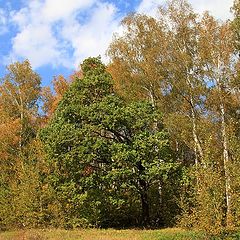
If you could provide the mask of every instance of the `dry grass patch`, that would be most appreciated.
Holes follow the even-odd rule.
[[[129,230],[99,229],[93,229],[71,230],[50,229],[46,230],[30,230],[10,232],[6,232],[0,233],[0,240],[191,240],[193,239],[198,240],[202,240],[207,239],[200,234],[175,228],[170,229],[156,230],[143,230],[133,229]]]

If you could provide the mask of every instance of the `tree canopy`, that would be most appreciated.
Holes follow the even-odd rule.
[[[101,206],[94,206],[99,213],[99,224],[114,221],[109,218],[113,212],[107,217],[102,215],[108,212],[109,204],[114,209],[114,204],[122,204],[118,207],[120,212],[131,201],[130,197],[135,196],[137,202],[141,202],[141,219],[132,220],[149,224],[150,218],[150,188],[160,186],[171,171],[175,171],[178,167],[173,161],[173,155],[170,148],[167,134],[163,129],[160,113],[149,103],[145,102],[127,103],[113,92],[112,80],[110,75],[106,71],[104,65],[96,58],[89,58],[82,63],[83,78],[75,80],[63,97],[49,126],[42,130],[41,137],[49,158],[54,166],[54,186],[60,191],[68,191],[65,195],[74,194],[76,199],[86,195],[96,204],[101,199]],[[79,212],[74,208],[76,217],[81,217],[81,213],[85,207],[81,204]],[[74,190],[66,186],[74,184]],[[123,219],[117,219],[123,223]],[[91,220],[94,216],[89,216]]]

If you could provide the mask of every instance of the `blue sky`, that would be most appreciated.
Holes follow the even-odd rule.
[[[43,81],[43,85],[48,85],[54,76],[61,74],[66,77],[74,71],[85,57],[101,55],[104,61],[107,61],[105,54],[107,48],[112,39],[113,33],[122,31],[119,24],[122,18],[130,12],[138,12],[147,14],[153,16],[157,6],[164,3],[164,0],[8,0],[0,0],[0,78],[6,73],[5,66],[18,60],[29,59],[33,67],[41,76]],[[233,3],[233,0],[189,0],[195,10],[200,13],[206,10],[210,11],[215,17],[224,20],[231,17],[229,10]]]

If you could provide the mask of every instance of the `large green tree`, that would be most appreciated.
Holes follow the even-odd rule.
[[[40,133],[53,172],[50,176],[53,185],[58,195],[65,212],[65,217],[77,218],[81,219],[85,218],[92,224],[108,225],[127,224],[136,224],[141,222],[145,225],[150,223],[151,216],[157,217],[158,208],[153,208],[154,204],[160,204],[150,199],[153,193],[158,200],[163,198],[161,190],[167,182],[170,174],[176,174],[178,166],[173,163],[173,158],[170,148],[167,135],[162,126],[161,116],[149,102],[135,102],[128,104],[113,93],[112,80],[110,74],[106,72],[105,67],[98,58],[89,58],[82,63],[83,78],[74,81],[63,97],[50,124]],[[172,193],[166,191],[165,196],[169,198]],[[134,213],[135,208],[141,208]]]

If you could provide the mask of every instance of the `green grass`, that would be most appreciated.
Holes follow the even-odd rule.
[[[186,231],[181,229],[175,228],[159,230],[136,230],[138,229],[130,230],[115,230],[111,229],[103,230],[94,229],[74,230],[26,230],[11,232],[4,232],[0,233],[0,240],[203,240],[207,239],[203,234],[191,231]]]

